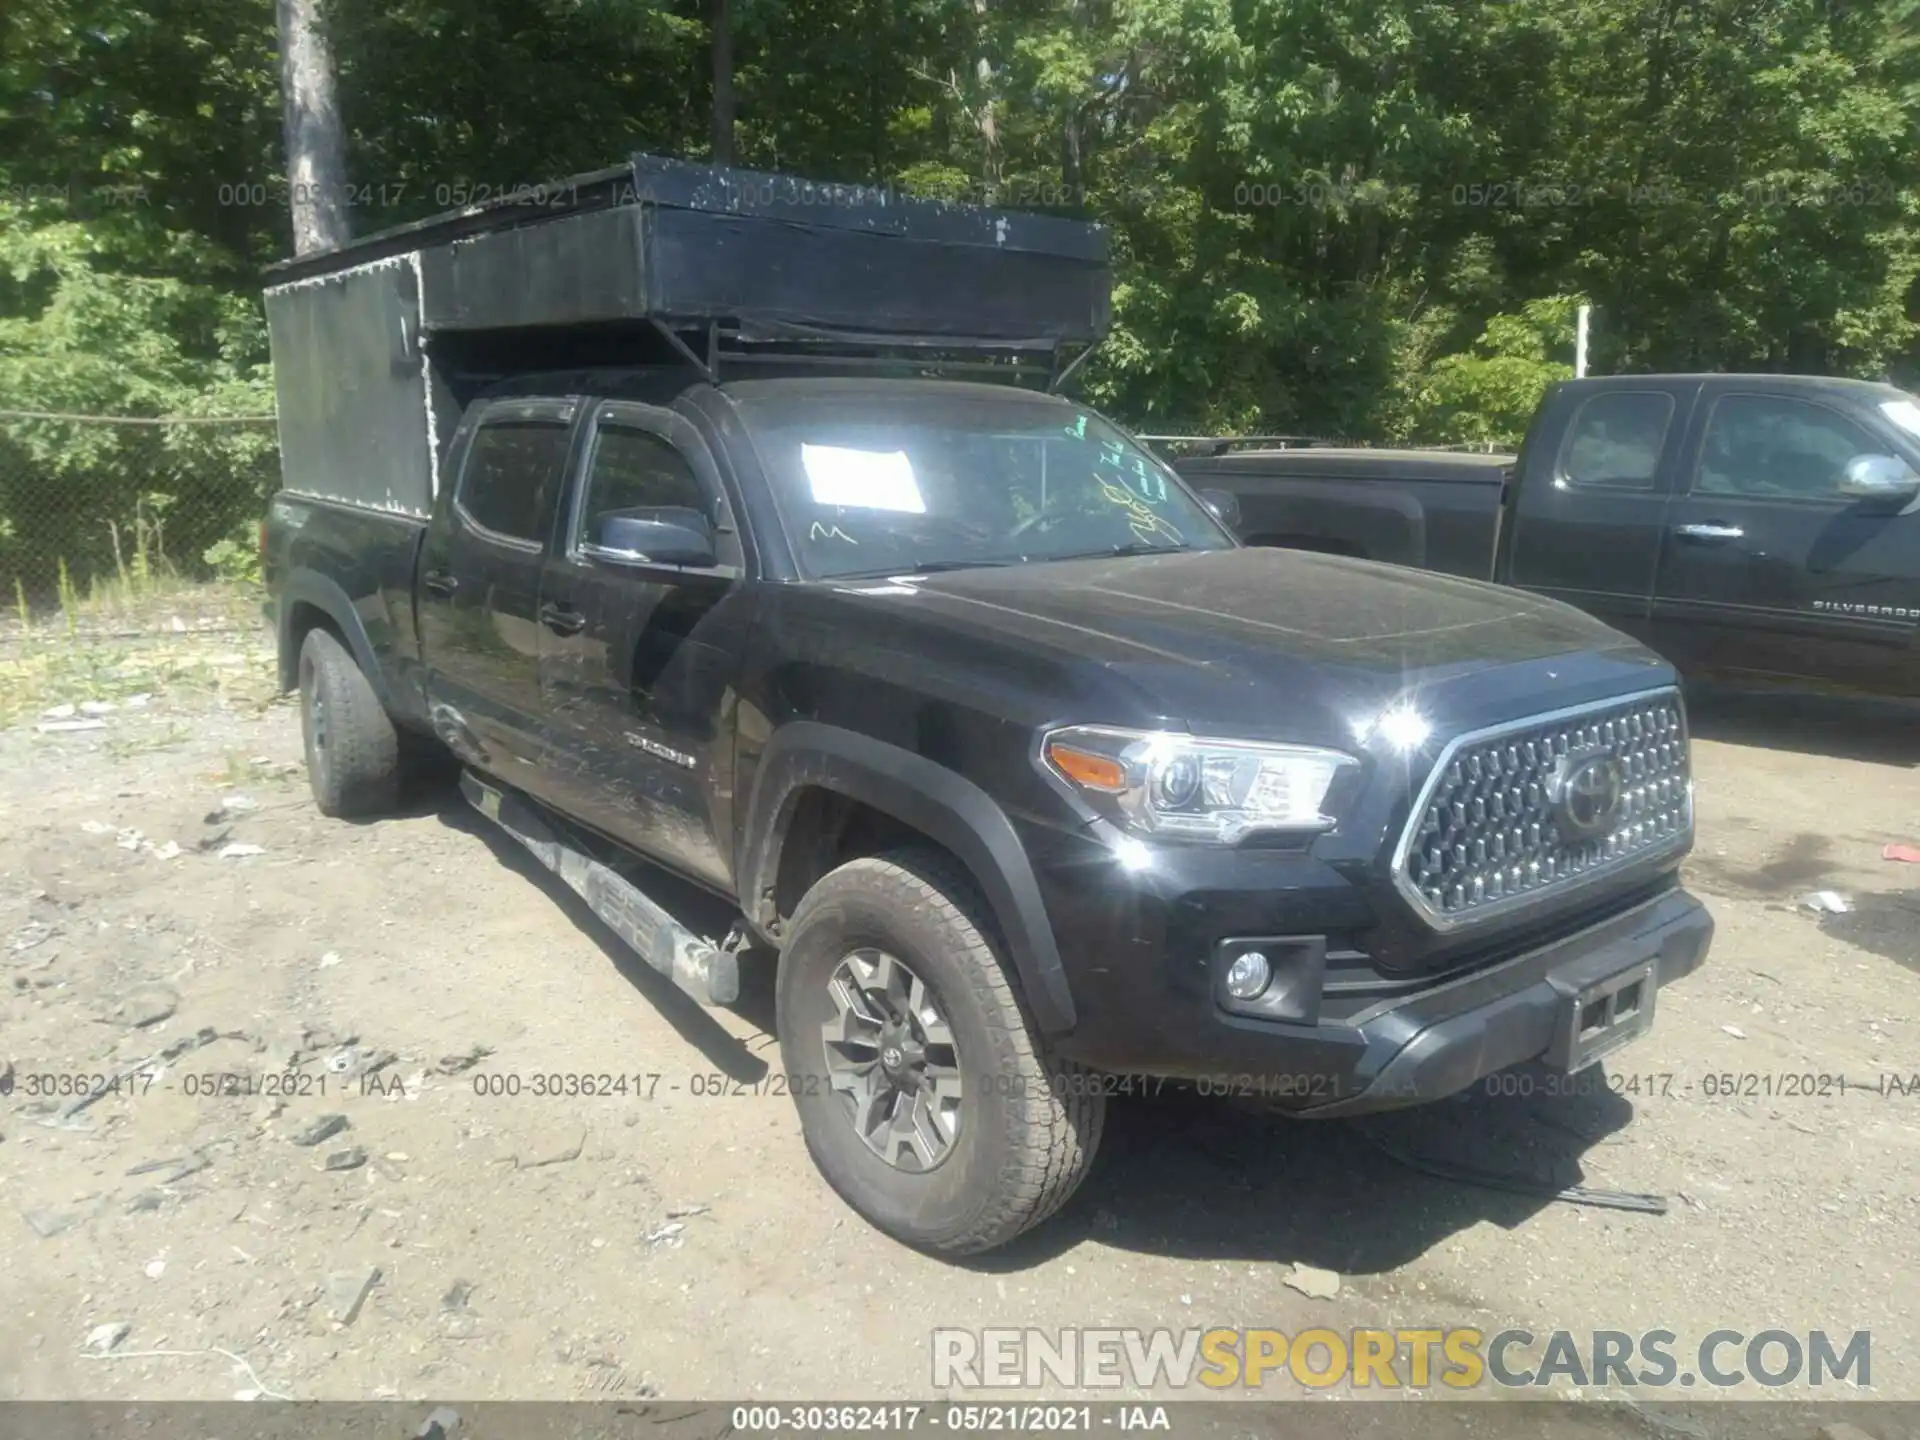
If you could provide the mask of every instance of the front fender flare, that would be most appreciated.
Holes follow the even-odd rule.
[[[1031,864],[1005,812],[984,790],[950,769],[913,752],[850,731],[812,721],[800,721],[776,730],[761,760],[748,809],[738,889],[744,908],[758,919],[768,919],[782,851],[799,793],[812,786],[827,789],[869,806],[921,832],[954,854],[972,875],[998,922],[1029,1006],[1044,1033],[1059,1034],[1075,1026],[1075,1012],[1065,971]]]

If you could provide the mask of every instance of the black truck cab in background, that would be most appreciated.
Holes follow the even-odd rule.
[[[1234,492],[1249,542],[1331,551],[1500,581],[1573,603],[1650,644],[1686,671],[1777,681],[1810,681],[1857,692],[1920,697],[1920,401],[1892,386],[1853,380],[1781,375],[1652,375],[1590,378],[1552,386],[1534,417],[1518,456],[1330,448],[1228,449],[1175,462],[1193,482]]]
[[[1575,603],[1647,640],[1685,669],[1819,681],[1867,692],[1920,697],[1920,403],[1892,386],[1816,376],[1614,376],[1556,386],[1537,415],[1521,453],[1509,532],[1503,539],[1499,578]]]

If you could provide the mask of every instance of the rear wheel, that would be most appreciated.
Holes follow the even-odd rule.
[[[782,1053],[810,1152],[825,1178],[852,1207],[887,1234],[929,1251],[960,1256],[996,1248],[1054,1213],[1076,1190],[1097,1151],[1106,1099],[1097,1077],[1049,1053],[1018,996],[969,877],[942,854],[911,851],[852,861],[821,879],[798,905],[780,963],[776,1005]]]
[[[342,643],[329,631],[317,628],[307,633],[301,648],[298,673],[303,738],[310,784],[317,807],[329,817],[362,817],[390,812],[397,804],[400,782],[401,739],[371,684]]]

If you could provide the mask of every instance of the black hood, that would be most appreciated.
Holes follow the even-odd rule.
[[[1210,733],[1347,745],[1387,703],[1406,695],[1435,717],[1473,723],[1671,682],[1671,670],[1632,640],[1571,607],[1514,589],[1347,558],[1269,547],[964,570],[896,580],[845,581],[832,587],[876,621],[863,638],[893,643],[903,666],[950,650],[920,649],[911,634],[927,626],[978,641],[960,651],[962,672],[999,647],[1079,671],[1066,694],[1085,698],[1078,714],[1049,718],[1160,724]],[[1043,701],[1058,710],[1062,693]],[[1132,714],[1102,713],[1119,704]]]

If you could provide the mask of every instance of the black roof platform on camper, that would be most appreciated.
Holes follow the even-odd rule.
[[[889,368],[1060,385],[1108,329],[1110,294],[1105,231],[1075,220],[902,197],[896,193],[638,155],[628,164],[365,237],[339,249],[284,262],[268,271],[266,301],[274,359],[283,474],[287,488],[399,513],[426,514],[436,489],[440,451],[466,401],[484,385],[532,370],[678,362],[716,382],[745,367]]]

